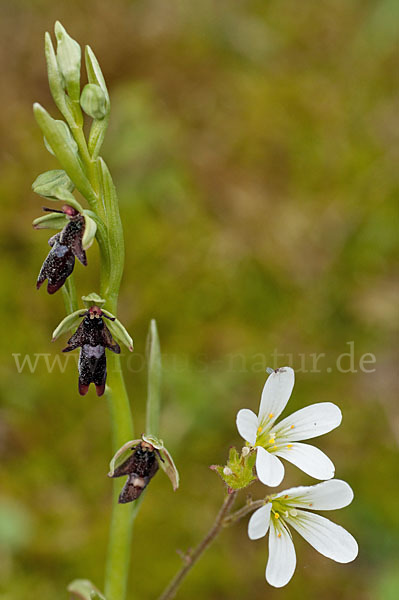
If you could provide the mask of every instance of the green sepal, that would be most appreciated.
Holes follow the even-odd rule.
[[[67,591],[75,596],[80,600],[106,600],[105,596],[97,589],[91,581],[84,579],[77,579],[68,584]]]
[[[163,440],[159,439],[154,436],[149,434],[145,435],[143,433],[142,439],[147,442],[154,446],[160,453],[163,459],[159,464],[171,481],[174,492],[179,486],[179,474],[171,455],[164,445]]]
[[[146,431],[157,436],[159,429],[159,422],[161,398],[161,389],[162,367],[160,343],[157,328],[156,321],[152,318],[150,325],[146,343],[146,352],[148,368],[147,396],[146,419]]]
[[[63,334],[71,330],[74,330],[80,322],[83,314],[82,309],[74,312],[66,316],[59,324],[53,332],[52,337],[52,343],[57,339]]]
[[[80,46],[66,31],[59,21],[56,21],[54,30],[57,41],[57,53],[56,57],[59,70],[64,80],[70,99],[75,102],[79,102],[80,92],[80,80],[81,58],[81,50]]]
[[[231,447],[229,453],[229,458],[225,467],[217,465],[211,467],[216,471],[229,488],[236,490],[242,489],[248,487],[256,478],[254,474],[254,469],[256,458],[256,452],[250,452],[245,455],[238,453],[235,447]]]
[[[107,300],[101,298],[97,293],[92,293],[86,296],[82,296],[82,300],[86,308],[89,308],[93,306],[97,306],[101,308]]]
[[[105,315],[114,319],[113,321],[109,320],[107,322],[107,326],[114,338],[115,338],[122,343],[132,352],[134,348],[133,341],[130,335],[122,324],[113,314],[102,308],[102,311]]]
[[[97,225],[93,219],[88,215],[86,211],[83,211],[83,215],[85,220],[85,227],[83,236],[82,241],[82,246],[84,250],[87,250],[92,244],[96,235]]]
[[[106,97],[103,91],[99,85],[93,83],[89,83],[83,88],[80,100],[80,104],[84,112],[93,119],[102,120],[108,113]]]
[[[52,118],[46,110],[39,104],[35,102],[34,107],[34,114],[38,124],[41,129],[44,136],[51,147],[63,168],[74,183],[76,187],[86,198],[90,204],[97,205],[97,198],[83,170],[78,156],[75,151],[74,146],[69,143],[69,137],[66,133],[66,129],[67,125],[63,122],[59,122]]]
[[[57,230],[62,229],[68,224],[69,220],[66,215],[61,214],[57,213],[48,213],[44,215],[35,219],[32,223],[34,229],[55,229]]]
[[[110,102],[107,87],[99,64],[93,52],[89,46],[86,46],[85,51],[85,60],[88,79],[90,84],[94,84],[99,86],[104,94],[106,115],[100,120],[94,120],[90,131],[88,142],[88,148],[93,160],[98,157],[105,135],[106,130],[108,125],[110,109]]]
[[[117,451],[112,458],[109,465],[109,469],[108,477],[112,477],[117,467],[123,463],[130,454],[133,447],[142,441],[139,439],[135,439],[137,440],[132,440],[127,442],[120,448]]]
[[[57,169],[53,170],[47,171],[39,175],[32,184],[32,190],[37,194],[43,197],[53,200],[63,199],[58,197],[57,192],[59,188],[65,188],[68,192],[72,192],[74,190],[75,186],[64,170]]]

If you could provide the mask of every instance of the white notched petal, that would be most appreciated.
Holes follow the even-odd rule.
[[[255,511],[252,515],[249,521],[248,526],[248,535],[251,540],[255,540],[265,536],[269,528],[270,520],[270,515],[272,504],[268,503]]]
[[[274,487],[280,484],[284,476],[284,467],[280,460],[276,456],[269,453],[262,447],[257,447],[256,466],[257,475],[260,481],[266,485]]]
[[[288,441],[297,441],[310,439],[327,433],[339,426],[342,420],[342,413],[338,406],[329,402],[324,402],[308,406],[297,411],[281,421],[274,429],[276,436]]]
[[[332,510],[342,508],[350,504],[354,496],[352,489],[346,482],[336,479],[332,479],[312,486],[302,486],[289,489],[277,494],[274,498],[284,497],[285,501],[294,507],[312,508],[312,510]]]
[[[247,441],[252,445],[254,445],[256,440],[258,421],[257,417],[254,412],[248,409],[242,409],[237,413],[236,422],[238,431],[242,438]]]
[[[289,532],[285,527],[280,525],[277,529],[272,517],[270,526],[269,541],[269,556],[266,571],[266,579],[269,584],[278,588],[282,587],[288,583],[292,577],[296,566],[296,557],[294,545]]]
[[[322,451],[315,447],[307,444],[297,443],[288,444],[289,447],[285,446],[276,450],[275,454],[287,460],[309,475],[317,479],[330,479],[334,476],[335,470],[334,464],[332,462]]]
[[[278,417],[284,409],[291,395],[295,379],[295,375],[293,369],[289,367],[282,367],[273,372],[267,379],[262,392],[258,418],[260,424],[266,419],[268,423],[272,424]],[[269,418],[269,414],[274,416]]]
[[[358,553],[358,544],[351,534],[342,527],[325,518],[320,515],[300,510],[298,510],[296,517],[285,517],[285,520],[292,525],[305,540],[315,548],[318,552],[327,557],[340,563],[348,563],[355,559]]]

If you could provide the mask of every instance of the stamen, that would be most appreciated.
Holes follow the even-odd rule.
[[[278,536],[276,537],[280,538],[281,537],[281,533],[278,533]]]
[[[260,425],[257,430],[258,433],[261,433],[262,432],[262,428]]]
[[[273,418],[274,414],[272,413],[269,414],[269,419]]]
[[[278,515],[280,514],[276,512],[274,515],[275,518],[278,519],[280,515]]]
[[[289,449],[293,448],[292,447],[292,444],[288,444],[287,447]]]
[[[292,424],[290,428],[292,429],[296,426],[293,425]]]
[[[309,506],[312,507],[313,505],[313,503],[310,503]]]
[[[270,438],[269,441],[270,444],[274,444],[275,443],[275,439],[274,438]]]

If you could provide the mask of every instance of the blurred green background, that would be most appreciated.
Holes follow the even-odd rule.
[[[99,59],[111,92],[112,120],[103,151],[119,191],[126,238],[126,267],[120,301],[120,316],[134,336],[136,353],[123,359],[138,433],[144,429],[146,384],[144,350],[149,318],[157,318],[164,356],[162,436],[173,453],[181,473],[181,488],[175,494],[162,474],[152,481],[135,528],[130,589],[139,600],[155,599],[181,562],[175,550],[192,547],[207,530],[222,500],[223,486],[208,465],[225,462],[229,445],[242,446],[235,427],[235,413],[242,407],[257,409],[266,366],[282,366],[290,360],[297,371],[296,385],[287,413],[316,401],[338,402],[344,414],[342,427],[316,442],[335,462],[337,476],[350,482],[355,492],[354,505],[331,516],[356,536],[361,550],[355,563],[341,566],[324,558],[294,534],[299,561],[293,581],[280,591],[267,586],[264,576],[268,544],[248,541],[245,520],[224,532],[184,584],[178,597],[192,600],[297,599],[390,600],[399,596],[398,425],[394,346],[398,296],[395,286],[399,141],[397,59],[398,4],[393,0],[313,0],[302,4],[292,0],[202,0],[199,4],[177,0],[2,1],[0,26],[2,87],[0,168],[1,216],[1,298],[2,336],[0,434],[0,596],[2,600],[67,598],[66,584],[75,577],[89,577],[101,588],[112,490],[106,475],[110,452],[110,427],[106,402],[91,391],[85,398],[77,396],[77,373],[71,358],[63,374],[56,365],[49,374],[43,353],[51,364],[66,342],[50,343],[51,332],[64,315],[61,293],[51,297],[34,289],[37,274],[48,249],[46,231],[32,231],[31,221],[40,214],[43,201],[31,192],[30,185],[39,172],[59,166],[44,147],[30,107],[37,100],[57,115],[48,90],[42,38],[58,18],[77,41],[91,45]],[[79,295],[96,290],[98,271],[97,249],[89,251],[90,268],[75,267]],[[289,464],[284,487],[315,482]],[[353,347],[355,373],[337,369],[336,358]],[[14,354],[34,356],[42,353],[32,374],[26,365],[19,374]],[[368,374],[358,367],[364,353],[376,356]],[[324,353],[316,373],[311,367],[312,353]],[[255,498],[265,490],[255,486],[250,490]],[[349,370],[349,356],[340,365]]]

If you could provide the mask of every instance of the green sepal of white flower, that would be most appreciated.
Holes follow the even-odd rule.
[[[84,210],[82,214],[83,214],[85,221],[85,226],[84,233],[82,239],[82,246],[84,250],[87,250],[92,244],[95,238],[97,229],[97,225],[95,221],[86,213],[88,212]]]
[[[70,143],[72,135],[67,125],[62,121],[58,121],[52,118],[46,110],[39,104],[35,103],[33,107],[35,118],[44,136],[63,168],[74,183],[76,187],[93,207],[97,205],[97,198],[93,189],[82,168],[76,149],[76,142]]]
[[[96,84],[90,83],[83,88],[80,100],[80,104],[85,113],[93,119],[102,120],[108,113],[106,96],[100,86]]]
[[[59,324],[53,332],[52,337],[52,343],[59,337],[63,334],[71,330],[75,330],[81,320],[82,316],[82,308],[66,316]]]
[[[78,102],[80,94],[80,80],[81,58],[81,49],[78,43],[72,38],[69,35],[59,21],[56,21],[54,30],[57,41],[57,52],[56,56],[59,69],[65,82],[66,87],[71,100]]]
[[[53,200],[58,200],[60,199],[57,194],[59,189],[65,188],[69,192],[73,192],[75,186],[64,170],[58,169],[47,171],[39,175],[32,184],[32,190],[37,194],[43,197]]]
[[[248,487],[256,478],[253,472],[256,458],[256,454],[252,452],[245,446],[240,454],[235,447],[231,447],[229,453],[229,458],[225,467],[217,465],[210,467],[217,472],[228,487],[234,490],[239,490]]]
[[[77,579],[68,584],[67,591],[75,596],[81,600],[106,600],[105,596],[97,589],[91,581],[84,579]]]
[[[129,456],[133,447],[140,443],[142,440],[153,446],[157,450],[158,450],[162,460],[159,461],[159,465],[170,479],[174,492],[179,486],[179,474],[172,457],[168,450],[165,447],[163,441],[151,435],[147,435],[143,434],[141,439],[132,440],[125,443],[114,455],[110,462],[110,470],[107,476],[112,477],[117,467],[123,463]]]
[[[103,142],[108,123],[110,110],[110,103],[109,96],[105,81],[99,64],[93,52],[89,46],[86,46],[85,51],[85,61],[88,78],[90,84],[94,84],[100,87],[104,95],[105,101],[105,110],[106,112],[104,118],[94,120],[89,134],[88,147],[90,153],[93,159],[97,158]]]
[[[96,293],[93,292],[88,295],[84,296],[82,296],[82,300],[86,308],[89,308],[93,306],[97,306],[101,308],[104,304],[105,304],[106,300],[102,298]]]

